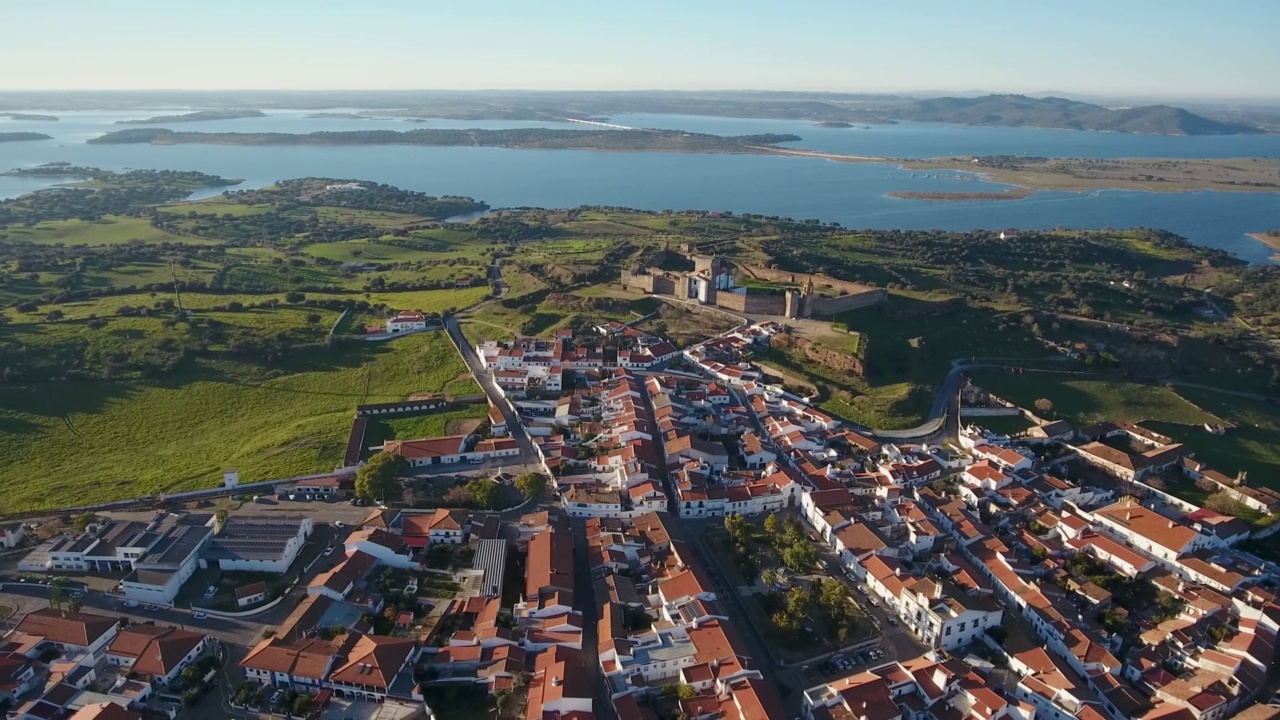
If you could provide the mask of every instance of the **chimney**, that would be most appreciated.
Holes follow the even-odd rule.
[[[1132,518],[1132,513],[1131,511],[1127,511],[1125,515],[1125,520],[1129,522]]]
[[[561,681],[559,677],[554,675],[551,682],[553,686],[557,686],[557,687],[561,685]]]

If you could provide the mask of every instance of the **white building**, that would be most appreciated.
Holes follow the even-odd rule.
[[[313,532],[313,520],[309,517],[242,517],[234,516],[227,519],[202,553],[201,567],[217,567],[223,570],[263,572],[282,574],[289,569]]]
[[[426,319],[423,313],[414,311],[406,311],[398,313],[395,317],[388,320],[386,324],[388,334],[397,334],[425,330],[426,328]]]

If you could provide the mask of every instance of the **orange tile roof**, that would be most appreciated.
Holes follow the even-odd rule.
[[[409,639],[378,636],[360,635],[347,654],[346,662],[331,673],[330,681],[373,686],[386,691],[390,686],[416,647],[415,641]]]

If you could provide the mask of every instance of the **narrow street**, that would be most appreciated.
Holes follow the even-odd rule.
[[[467,365],[473,376],[480,385],[492,405],[498,408],[507,424],[509,434],[517,441],[520,451],[520,464],[535,465],[541,463],[527,433],[519,419],[506,402],[501,391],[494,382],[491,375],[483,366],[477,354],[463,335],[456,317],[450,317],[445,319],[445,329]]]
[[[596,717],[602,720],[615,720],[615,713],[599,662],[598,645],[598,622],[600,618],[599,604],[595,596],[594,583],[591,572],[585,529],[585,520],[572,520],[574,550],[574,602],[582,611],[583,630],[582,635],[582,655],[588,682],[594,690],[593,707]]]

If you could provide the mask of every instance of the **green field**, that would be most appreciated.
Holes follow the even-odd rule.
[[[1240,471],[1247,471],[1251,483],[1280,489],[1280,408],[1271,404],[1196,388],[1178,387],[1177,392],[1189,401],[1234,425],[1222,435],[1216,436],[1203,431],[1200,427],[1176,426],[1168,423],[1156,422],[1148,423],[1152,429],[1168,434],[1196,448],[1196,456],[1208,462],[1228,475],[1234,475]]]
[[[417,249],[406,245],[389,242],[373,242],[366,240],[311,244],[304,247],[303,252],[312,256],[340,262],[368,262],[382,264],[388,264],[432,259],[436,254],[430,251]]]
[[[439,412],[417,415],[374,419],[369,424],[366,432],[365,443],[366,447],[379,445],[391,439],[403,440],[434,437],[471,432],[479,424],[488,418],[488,404],[472,404]]]
[[[7,236],[8,241],[15,242],[96,246],[125,244],[136,241],[148,243],[216,244],[212,240],[171,234],[153,227],[147,219],[118,216],[108,216],[100,220],[93,221],[71,220],[43,221],[29,228],[12,226],[0,229],[0,235]]]
[[[1198,426],[1216,419],[1185,400],[1177,393],[1163,386],[1097,379],[1087,375],[1030,372],[1023,374],[1011,374],[996,370],[976,370],[969,375],[973,383],[1021,407],[1032,408],[1038,398],[1048,398],[1053,404],[1052,415],[1082,424],[1111,420],[1138,422],[1157,420],[1184,425]]]
[[[284,364],[269,371],[231,361],[203,362],[160,381],[79,383],[55,382],[0,387],[0,463],[22,471],[8,473],[0,483],[5,498],[0,513],[76,505],[215,485],[224,468],[237,468],[246,482],[329,470],[341,461],[356,404],[399,401],[415,393],[440,393],[451,387],[479,391],[472,381],[461,381],[468,371],[443,333],[423,333],[384,343],[359,343],[326,352],[307,352],[289,356]]]

